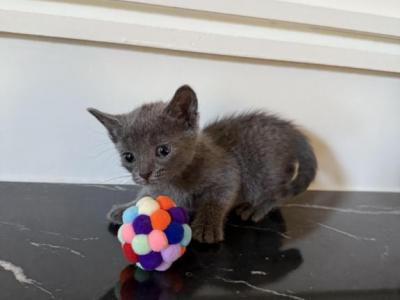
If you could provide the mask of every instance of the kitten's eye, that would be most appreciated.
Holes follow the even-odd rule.
[[[161,157],[166,157],[170,152],[170,147],[167,145],[161,145],[156,148],[156,156]]]
[[[134,155],[133,154],[129,152],[126,152],[122,154],[122,155],[126,162],[127,161],[128,163],[132,163],[135,159]]]

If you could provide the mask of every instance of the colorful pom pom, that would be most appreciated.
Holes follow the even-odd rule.
[[[122,219],[123,223],[132,223],[137,216],[138,214],[138,207],[134,206],[132,206],[125,210],[122,215]]]
[[[117,237],[120,243],[123,244],[124,242],[122,235],[122,232],[123,228],[124,227],[120,226],[117,233]]]
[[[182,224],[184,232],[183,237],[183,238],[180,243],[183,247],[185,247],[190,243],[192,236],[192,231],[189,225],[185,224]]]
[[[170,224],[164,231],[167,237],[169,244],[174,244],[178,243],[182,240],[184,232],[182,225],[174,221],[170,223]]]
[[[170,197],[162,195],[161,195],[157,197],[156,200],[159,204],[162,209],[167,210],[171,208],[176,206],[174,202]]]
[[[166,211],[162,209],[159,209],[153,213],[150,217],[152,226],[154,229],[163,230],[164,230],[167,228],[171,221],[171,217],[169,213]]]
[[[139,261],[142,266],[144,269],[153,270],[159,266],[160,266],[163,261],[163,259],[160,253],[161,252],[155,252],[153,251],[145,255],[140,255],[139,257]]]
[[[158,271],[164,271],[168,269],[172,264],[173,263],[168,263],[164,261],[155,269]]]
[[[148,239],[147,235],[141,234],[139,234],[135,236],[132,242],[132,247],[135,252],[139,255],[143,255],[148,254],[151,250],[150,245],[149,247]]]
[[[122,232],[122,240],[126,243],[127,243],[131,244],[133,239],[135,235],[135,233],[131,224],[123,224],[120,228]]]
[[[150,217],[146,215],[140,215],[134,220],[133,224],[133,228],[135,233],[138,234],[148,234],[152,231],[152,227]]]
[[[185,210],[181,207],[177,207],[173,200],[167,196],[162,195],[154,199],[150,197],[145,197],[139,200],[136,205],[125,210],[122,216],[124,224],[118,229],[118,239],[122,245],[122,250],[124,255],[129,262],[134,263],[141,269],[148,271],[149,270],[165,271],[171,266],[173,262],[183,255],[192,237],[192,231],[188,224],[189,218]]]
[[[138,257],[136,253],[132,250],[131,244],[126,243],[124,244],[123,245],[123,252],[128,261],[130,261],[132,263],[136,263],[138,261]]]
[[[170,263],[174,262],[177,259],[181,256],[181,248],[179,245],[175,244],[168,246],[165,250],[161,251],[161,254],[164,261]]]
[[[171,216],[173,220],[181,224],[183,224],[188,223],[189,219],[187,214],[185,210],[183,208],[179,207],[173,207],[168,210],[168,211]]]
[[[161,250],[165,249],[168,245],[168,240],[164,232],[159,230],[154,230],[149,234],[148,238],[150,246],[150,248],[154,251],[160,252]]]
[[[160,208],[158,202],[153,199],[149,197],[146,197],[144,202],[140,200],[138,203],[138,210],[140,215],[146,215],[150,216],[153,212]]]

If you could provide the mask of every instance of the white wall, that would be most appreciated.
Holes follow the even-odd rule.
[[[398,190],[400,185],[400,117],[400,79],[389,76],[294,66],[290,65],[228,60],[146,51],[130,48],[123,48],[54,41],[49,41],[2,36],[0,40],[0,55],[2,62],[0,73],[1,90],[0,133],[0,179],[21,181],[92,182],[126,182],[126,178],[108,179],[126,174],[118,165],[118,160],[102,127],[84,109],[90,105],[114,113],[128,111],[144,101],[163,99],[168,99],[179,84],[186,83],[192,84],[199,94],[202,122],[207,121],[222,113],[258,107],[269,109],[295,121],[303,126],[310,135],[320,161],[320,172],[314,188],[321,189]]]
[[[260,59],[255,51],[251,56],[258,59],[243,59],[241,53],[232,53],[230,57],[127,46],[102,43],[102,32],[94,27],[89,27],[98,42],[83,42],[66,39],[33,37],[0,32],[0,180],[94,183],[130,183],[103,128],[85,109],[90,106],[114,113],[125,112],[146,101],[168,99],[179,85],[189,82],[196,90],[199,97],[202,124],[221,114],[254,108],[262,108],[275,112],[300,124],[310,137],[319,158],[320,170],[313,189],[400,191],[400,70],[400,59],[392,74],[387,64],[380,64],[388,54],[397,62],[400,47],[399,40],[338,33],[332,37],[328,31],[304,32],[302,28],[297,34],[293,23],[287,37],[292,36],[291,44],[310,39],[310,44],[317,44],[314,53],[311,45],[306,52],[321,58],[320,63],[338,67],[320,66]],[[84,38],[78,35],[80,31],[72,32],[55,18],[51,25],[44,23],[53,32],[31,32],[36,35]],[[359,62],[365,69],[371,68],[382,71],[353,70],[345,51],[353,46],[373,55],[362,58]],[[272,24],[249,24],[241,28],[243,34],[259,32],[254,38],[254,46],[261,38],[274,39],[264,28]],[[0,22],[0,31],[30,33],[30,27],[19,23],[18,29]],[[320,43],[328,43],[330,56],[319,56],[324,50],[319,47]],[[212,47],[209,40],[201,50],[192,48],[194,52],[214,53],[205,47]],[[274,52],[291,50],[293,44],[279,45]],[[288,52],[287,61],[302,62],[294,53]],[[158,47],[175,49],[173,40]],[[130,39],[130,44],[141,44],[143,39]],[[276,59],[271,51],[263,58]],[[342,48],[333,49],[334,38]],[[200,22],[215,22],[222,26],[217,21],[206,18]],[[240,45],[242,40],[236,38],[234,45]],[[109,35],[104,41],[112,41]],[[175,10],[170,13],[176,18]],[[288,28],[284,23],[281,28]]]

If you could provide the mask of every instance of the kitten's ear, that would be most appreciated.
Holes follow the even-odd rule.
[[[176,91],[171,101],[170,101],[164,111],[170,116],[183,122],[189,128],[193,128],[197,127],[198,113],[197,111],[198,107],[198,103],[197,98],[195,93],[191,87],[187,85],[183,85]]]
[[[117,116],[105,113],[93,108],[88,108],[87,111],[93,115],[97,119],[105,126],[109,133],[111,140],[115,143],[120,135],[121,135],[122,127],[121,121],[119,117]]]

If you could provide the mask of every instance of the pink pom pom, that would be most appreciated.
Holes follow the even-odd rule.
[[[159,230],[154,230],[149,234],[148,238],[150,246],[150,248],[154,251],[159,252],[164,249],[168,246],[168,241],[166,236],[165,233]]]
[[[121,229],[122,233],[122,238],[125,243],[132,243],[133,237],[134,239],[135,234],[133,230],[133,228],[131,224],[123,224]]]

